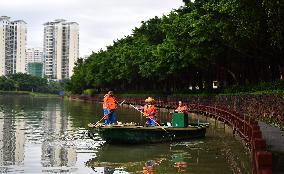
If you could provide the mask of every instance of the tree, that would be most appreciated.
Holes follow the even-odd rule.
[[[68,84],[68,89],[75,93],[81,93],[84,89],[93,88],[100,90],[108,89],[131,90],[179,91],[188,90],[189,86],[197,87],[201,90],[211,90],[213,80],[218,80],[222,87],[250,84],[256,84],[262,82],[273,81],[280,78],[280,69],[283,65],[283,12],[284,2],[280,1],[254,0],[250,1],[242,0],[197,0],[193,2],[189,0],[184,0],[185,6],[173,11],[168,15],[160,18],[156,17],[142,22],[140,27],[136,27],[131,35],[117,40],[105,49],[91,55],[85,61],[81,60],[77,63],[71,80]]]

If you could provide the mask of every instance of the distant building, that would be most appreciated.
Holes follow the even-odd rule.
[[[27,64],[27,73],[31,75],[39,77],[43,77],[43,63],[35,62],[31,62]]]
[[[78,23],[74,22],[68,22],[63,19],[58,19],[52,22],[48,22],[44,24],[44,46],[43,50],[44,58],[44,72],[45,76],[49,79],[53,79],[58,80],[69,78],[72,76],[73,70],[75,63],[79,57],[79,27]]]
[[[25,56],[26,43],[26,39],[27,31],[26,24],[27,23],[22,20],[10,21],[10,17],[4,16],[0,16],[0,76],[5,75],[12,74],[20,72],[25,73],[26,71],[25,67],[26,63],[25,61],[26,55]]]
[[[39,63],[43,63],[43,49],[41,48],[29,48],[27,49],[26,50],[26,63],[29,64],[27,63],[32,63],[36,62]]]
[[[26,67],[27,73],[34,76],[43,77],[43,49],[41,48],[30,48],[26,49]]]

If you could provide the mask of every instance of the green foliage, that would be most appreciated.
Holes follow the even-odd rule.
[[[96,93],[97,92],[93,89],[85,89],[83,92],[84,95],[92,95]]]
[[[70,81],[66,82],[66,84],[65,89],[72,92],[73,93],[82,93],[83,90],[85,86],[87,86],[85,78],[89,77],[86,74],[86,62],[84,65],[83,59],[79,59],[76,63],[75,66],[74,70],[73,68],[74,73]]]
[[[50,93],[58,94],[59,91],[64,89],[64,87],[66,84],[68,80],[64,80],[59,82],[51,81],[49,81],[45,78],[43,78],[26,74],[21,73],[17,73],[15,74],[11,74],[7,76],[0,76],[0,90],[7,91],[29,91],[33,92]]]
[[[283,93],[284,89],[284,81],[282,80],[277,80],[279,81],[269,82],[260,82],[259,84],[251,85],[237,86],[233,86],[229,88],[226,88],[223,93],[225,94],[232,93],[232,94],[237,93],[260,93],[260,92],[264,93],[268,93],[272,92],[273,93],[277,93],[277,91]]]
[[[229,88],[228,91],[249,91],[241,86],[247,88],[258,83],[274,81],[280,78],[281,73],[280,69],[284,66],[283,36],[284,30],[283,17],[284,1],[254,0],[250,1],[240,0],[218,0],[210,1],[200,0],[190,1],[184,0],[185,5],[179,9],[172,11],[168,16],[156,17],[142,22],[140,27],[133,29],[133,34],[114,41],[113,45],[108,46],[106,50],[102,50],[89,56],[86,60],[80,59],[77,63],[70,81],[66,84],[66,89],[74,93],[81,93],[86,89],[95,89],[99,92],[111,89],[122,91],[137,91],[141,90],[152,91],[159,91],[163,93],[176,93],[180,91],[184,93],[190,92],[189,86],[193,87],[193,93],[203,93],[212,92],[212,81],[218,80],[221,89]],[[17,82],[13,88],[19,88]]]
[[[3,90],[14,90],[15,88],[15,84],[13,80],[8,78],[4,76],[0,76],[0,89]]]

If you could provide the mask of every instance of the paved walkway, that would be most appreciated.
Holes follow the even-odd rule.
[[[266,140],[267,148],[268,150],[272,152],[273,156],[273,174],[283,174],[284,172],[284,155],[283,157],[284,151],[284,131],[282,131],[278,128],[273,127],[263,122],[258,122],[261,130],[262,132],[262,137]]]
[[[261,132],[262,130],[262,135],[265,140],[266,140],[266,144],[268,145],[268,149],[272,151],[277,151],[284,152],[284,131],[282,131],[278,128],[273,127],[263,122],[258,122],[260,127]]]

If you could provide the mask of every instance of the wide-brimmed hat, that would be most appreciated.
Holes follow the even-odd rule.
[[[147,97],[149,98],[145,99],[145,102],[148,103],[154,103],[156,101],[151,97]]]

